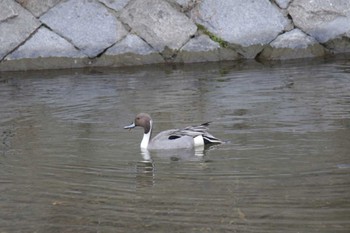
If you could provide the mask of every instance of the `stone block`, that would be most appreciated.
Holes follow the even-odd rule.
[[[288,7],[288,6],[292,0],[275,0],[276,3],[279,7],[284,9]]]
[[[288,25],[288,21],[278,9],[267,0],[251,1],[253,0],[233,0],[229,1],[203,0],[191,13],[193,18],[197,23],[201,24],[212,33],[230,43],[246,46],[261,44],[266,44],[272,41]]]
[[[63,0],[15,0],[19,3],[25,8],[33,14],[34,16],[39,17],[44,13],[57,4]]]
[[[109,49],[98,59],[94,65],[100,66],[98,65],[108,64],[108,66],[115,66],[113,67],[124,66],[139,65],[157,63],[163,63],[164,61],[163,57],[155,50],[138,36],[133,34],[129,34],[122,40]]]
[[[177,4],[181,6],[182,8],[187,9],[190,7],[195,5],[197,0],[168,0],[168,2]]]
[[[332,39],[338,38],[344,36],[350,38],[350,1],[348,0],[327,1],[323,0],[315,0],[311,1],[299,0],[294,0],[288,8],[289,13],[293,19],[294,25],[313,37],[322,44]]]
[[[57,5],[42,16],[40,18],[41,21],[58,34],[71,42],[89,57],[95,57],[97,56],[106,49],[114,44],[126,35],[127,33],[125,28],[107,8],[98,2],[85,0],[68,0]]]
[[[188,63],[201,62],[215,61],[224,60],[235,60],[239,58],[239,55],[234,51],[230,49],[226,48],[221,48],[219,44],[213,41],[206,35],[200,35],[197,37],[193,38],[187,43],[183,46],[177,55],[175,61],[178,62]]]
[[[332,52],[336,54],[339,53],[350,53],[350,37],[345,36],[341,36],[334,39],[330,40],[323,44],[324,46]]]
[[[216,42],[212,41],[207,35],[201,35],[192,39],[186,44],[182,47],[181,51],[199,52],[202,51],[209,51],[214,50],[220,48],[220,45]]]
[[[0,61],[9,53],[21,44],[40,26],[40,22],[31,14],[20,6],[19,4],[11,0],[2,0],[0,3],[0,13],[2,21],[0,21]]]
[[[314,38],[307,35],[297,28],[293,30],[285,33],[279,36],[264,49],[258,57],[262,59],[274,60],[295,59],[300,58],[315,57],[324,56],[326,51],[324,47],[319,44]]]
[[[127,53],[132,53],[136,54],[145,55],[153,53],[159,53],[155,50],[138,36],[133,34],[129,34],[122,40],[107,50],[105,54],[110,55],[115,55]]]
[[[0,3],[0,23],[5,21],[9,19],[17,17],[19,13],[18,12],[18,7],[15,5],[7,5],[6,2],[10,1],[8,0],[4,0],[4,1]]]
[[[172,7],[168,2],[161,0],[136,0],[126,7],[121,14],[121,20],[132,28],[132,31],[143,39],[155,49],[161,53],[166,47],[172,50],[179,50],[190,38],[190,37],[196,33],[197,27],[185,14],[181,13]]]
[[[0,64],[0,71],[17,71],[38,70],[57,69],[78,68],[87,67],[91,65],[90,59],[86,57],[82,58],[64,57],[40,57],[36,58],[26,58],[15,60],[3,60]]]
[[[86,55],[76,49],[73,45],[63,38],[59,36],[55,33],[51,31],[44,27],[41,27],[33,36],[17,49],[12,53],[5,58],[6,60],[10,60],[27,58],[50,57],[86,57]]]
[[[130,1],[131,0],[100,0],[98,1],[104,4],[108,7],[116,11],[117,12],[121,11]]]
[[[287,18],[283,16],[282,12],[268,0],[261,0],[257,1],[249,0],[233,0],[229,1],[203,0],[191,11],[191,16],[197,23],[202,25],[209,31],[215,35],[228,42],[235,45],[237,50],[246,57],[250,58],[253,57],[262,50],[263,46],[269,43],[288,26],[289,22]]]

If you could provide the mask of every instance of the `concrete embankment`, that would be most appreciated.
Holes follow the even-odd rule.
[[[1,0],[0,5],[0,71],[40,69],[74,68],[100,66],[110,66],[115,67],[148,64],[177,62],[182,63],[246,59],[280,60],[311,57],[320,57],[350,52],[350,0],[316,0],[312,1],[296,0],[168,0],[16,0]]]

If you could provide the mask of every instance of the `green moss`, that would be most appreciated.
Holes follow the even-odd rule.
[[[203,25],[199,24],[197,24],[197,26],[198,30],[199,30],[210,37],[210,39],[218,43],[221,47],[226,48],[229,46],[229,43],[225,41],[219,37],[207,30]]]

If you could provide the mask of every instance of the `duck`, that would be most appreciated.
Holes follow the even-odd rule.
[[[160,150],[183,149],[192,149],[198,147],[210,146],[216,144],[221,144],[224,142],[219,139],[208,133],[208,127],[211,122],[207,122],[200,125],[193,126],[189,126],[182,129],[171,129],[163,131],[159,133],[153,138],[151,138],[153,126],[153,121],[150,115],[146,113],[138,113],[133,122],[129,125],[124,127],[124,129],[128,129],[130,130],[136,127],[142,127],[144,130],[144,134],[140,146],[141,149],[154,150]]]

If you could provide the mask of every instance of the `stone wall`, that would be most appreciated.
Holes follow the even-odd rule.
[[[38,69],[73,68],[95,66],[124,66],[170,62],[178,62],[182,63],[242,59],[260,59],[275,60],[325,56],[331,54],[350,53],[350,0],[261,0],[257,1],[251,0],[0,0],[0,71]]]

